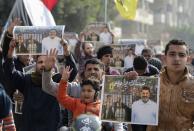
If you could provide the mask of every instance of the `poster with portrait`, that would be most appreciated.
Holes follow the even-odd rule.
[[[104,29],[102,28],[109,26],[105,23],[101,22],[93,22],[95,23],[90,23],[87,25],[86,26],[83,31],[83,32],[87,32],[89,33],[96,32],[94,33],[98,34]]]
[[[29,55],[27,54],[34,55],[42,55],[46,54],[46,52],[53,48],[56,48],[58,52],[58,55],[62,55],[63,53],[63,47],[61,43],[61,39],[63,35],[65,27],[65,26],[24,26],[16,26],[15,28],[14,26],[13,34],[15,41],[16,39],[16,44],[15,51],[16,55]]]
[[[154,54],[162,54],[162,52],[164,49],[163,50],[163,45],[161,40],[155,40],[149,39],[146,41],[148,48],[150,48],[152,50]]]
[[[110,46],[113,48],[112,54],[113,52],[113,58],[111,64],[110,63],[111,67],[112,67],[116,68],[120,70],[124,70],[124,68],[129,68],[126,66],[126,62],[129,62],[130,60],[128,59],[129,55],[134,57],[135,56],[134,53],[136,46],[135,44],[114,44]],[[131,64],[133,63],[133,60],[131,60]]]
[[[141,55],[142,50],[146,47],[147,47],[147,44],[145,39],[119,39],[118,42],[118,44],[124,44],[131,45],[135,45],[136,48],[134,50],[134,54],[139,55]]]
[[[100,22],[94,22],[96,23],[91,23],[86,26],[82,32],[82,35],[84,35],[84,41],[89,41],[98,42],[102,42],[100,37],[102,32],[106,29],[104,28],[106,28],[108,32],[110,31],[108,25],[106,23]],[[113,41],[113,39],[111,35],[110,34],[111,39],[110,37],[111,41]]]
[[[71,52],[74,52],[75,48],[79,41],[78,38],[79,40],[78,35],[78,34],[74,32],[64,32],[63,36],[63,40],[64,39],[68,42]]]
[[[119,122],[132,124],[149,125],[157,125],[158,123],[159,100],[159,81],[160,81],[158,76],[146,77],[142,76],[137,78],[136,80],[128,80],[123,76],[119,76],[113,75],[115,76],[106,75],[104,78],[101,99],[101,103],[102,101],[100,115],[102,121],[109,122]]]

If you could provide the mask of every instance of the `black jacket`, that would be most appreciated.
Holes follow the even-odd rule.
[[[12,59],[7,59],[4,64],[4,70],[9,81],[14,84],[14,88],[19,90],[24,96],[24,100],[22,109],[23,117],[22,131],[57,131],[58,125],[59,127],[60,115],[60,110],[59,105],[55,97],[52,96],[42,91],[42,89],[41,85],[36,85],[36,84],[32,82],[32,78],[30,74],[26,75],[21,72],[16,70]]]
[[[159,70],[155,67],[152,65],[148,64],[146,71],[142,76],[146,76],[159,75]],[[126,72],[134,71],[134,68],[130,68],[125,71]]]
[[[12,108],[11,107],[11,101],[5,92],[2,85],[1,84],[0,82],[0,119],[2,119],[8,116]]]

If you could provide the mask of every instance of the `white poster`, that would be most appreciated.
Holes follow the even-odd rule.
[[[147,125],[158,125],[158,121],[159,101],[159,77],[139,77],[135,80],[126,80],[124,76],[105,76],[102,90],[101,103],[102,101],[101,110],[101,120],[103,121],[114,122],[118,122],[134,124]]]
[[[44,26],[16,26],[13,31],[14,38],[16,41],[16,47],[15,49],[16,55],[28,55],[26,54],[35,55],[45,55],[48,50],[52,49],[56,48],[58,52],[58,55],[63,55],[63,46],[61,41],[65,27],[66,26],[48,26],[50,27]]]

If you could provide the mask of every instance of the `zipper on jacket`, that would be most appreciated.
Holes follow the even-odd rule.
[[[172,97],[173,88],[171,86],[170,95],[170,99],[168,105],[169,109],[168,111],[170,114],[171,109]],[[165,131],[168,131],[167,128],[169,126],[165,125]],[[170,115],[167,115],[167,119],[169,119]]]

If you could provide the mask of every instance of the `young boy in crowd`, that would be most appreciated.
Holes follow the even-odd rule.
[[[67,94],[68,80],[71,72],[70,67],[66,67],[63,72],[62,78],[59,85],[59,89],[57,94],[57,98],[60,104],[65,108],[73,112],[73,120],[75,120],[77,116],[81,115],[82,114],[86,114],[88,113],[93,114],[99,116],[100,105],[100,101],[97,100],[99,90],[100,90],[99,86],[99,82],[97,80],[91,79],[83,80],[81,84],[82,90],[81,88],[80,98],[75,98],[71,97]]]

